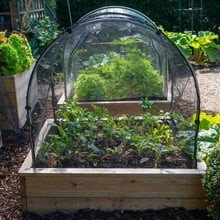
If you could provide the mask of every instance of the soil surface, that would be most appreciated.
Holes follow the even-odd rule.
[[[208,219],[206,211],[196,210],[186,210],[182,208],[170,208],[159,210],[131,211],[121,211],[107,212],[91,210],[80,210],[78,213],[66,214],[58,212],[48,214],[43,216],[30,213],[22,213],[21,208],[20,186],[19,182],[18,171],[29,150],[28,143],[27,132],[25,127],[18,133],[10,131],[2,131],[3,146],[0,149],[0,220],[4,220],[11,219],[18,220],[22,219],[26,220],[43,219],[63,219],[61,220],[70,219],[80,219],[84,220],[89,219],[99,220],[103,219],[108,220],[122,219],[130,220],[134,219],[142,220],[146,219],[155,220],[173,220],[171,219],[180,220],[206,220]],[[220,107],[219,103],[220,97],[220,66],[206,68],[201,70],[197,70],[197,78],[200,86],[201,102],[201,110],[209,112],[220,112]]]

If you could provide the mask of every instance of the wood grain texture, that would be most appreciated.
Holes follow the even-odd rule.
[[[87,108],[89,111],[93,111],[93,109],[92,105],[97,105],[95,106],[103,107],[107,108],[110,114],[114,115],[118,115],[125,114],[139,116],[143,114],[143,112],[141,106],[141,101],[106,101],[102,102],[78,102],[78,105],[81,107]],[[154,101],[154,103],[158,109],[166,111],[169,111],[171,107],[171,103],[168,101]],[[153,110],[152,113],[154,113]]]
[[[3,107],[4,108],[0,108],[0,129],[12,129],[19,128],[23,127],[23,126],[26,121],[26,108],[25,110],[26,102],[26,98],[28,85],[34,65],[32,65],[30,69],[27,71],[18,74],[7,76],[1,76],[0,79],[0,89],[1,87],[0,96],[0,101]],[[30,99],[31,101],[31,105],[33,108],[37,101],[38,92],[36,83],[38,81],[34,80],[31,88],[32,88],[31,98]],[[11,127],[12,125],[11,118],[13,121],[13,127]]]

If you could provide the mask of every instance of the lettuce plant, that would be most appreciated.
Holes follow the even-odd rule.
[[[110,100],[128,98],[153,97],[160,98],[164,96],[163,85],[164,81],[163,77],[159,71],[155,69],[146,53],[137,47],[136,44],[135,38],[129,37],[128,39],[116,40],[112,42],[112,46],[117,46],[119,52],[115,52],[109,51],[104,54],[95,54],[89,57],[88,60],[81,62],[83,67],[81,69],[78,73],[78,76],[74,85],[74,100],[78,101],[81,100]]]
[[[0,44],[0,74],[3,75],[10,75],[25,71],[26,70],[30,67],[33,61],[32,53],[28,42],[25,36],[25,35],[22,34],[18,32],[12,32],[12,34],[7,39],[5,38],[1,38],[5,40]]]

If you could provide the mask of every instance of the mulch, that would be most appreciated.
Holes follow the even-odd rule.
[[[6,132],[2,131],[3,146],[0,149],[0,220],[9,219],[22,219],[21,207],[20,184],[19,180],[18,171],[28,152],[29,151],[27,143],[26,134],[23,132],[16,133],[11,131]]]

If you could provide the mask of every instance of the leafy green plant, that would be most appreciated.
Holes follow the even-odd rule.
[[[8,44],[3,44],[1,45],[0,46],[0,66],[1,64],[0,71],[1,75],[11,75],[9,74],[20,72],[20,69],[18,61],[18,55],[16,50],[12,45]],[[13,62],[13,66],[12,64]]]
[[[202,161],[206,162],[209,158],[212,151],[215,147],[216,145],[220,143],[220,114],[211,115],[201,111],[200,116],[200,126],[197,139],[197,144],[198,148],[197,157],[198,161]],[[184,120],[180,123],[179,123],[182,127],[178,133],[177,136],[183,140],[185,140],[180,143],[181,144],[183,149],[189,154],[193,155],[194,145],[194,136],[193,123],[196,119],[194,114],[192,117],[187,120]]]
[[[29,24],[29,32],[28,39],[32,48],[32,49],[34,56],[38,56],[45,47],[53,40],[57,37],[60,32],[58,24],[47,16],[46,16],[42,19],[30,19]]]
[[[64,79],[64,73],[60,72],[56,72],[54,75],[54,78],[56,82],[62,82]]]
[[[188,59],[192,58],[193,52],[192,48],[190,47],[190,43],[192,36],[189,32],[165,32],[165,34],[179,46],[184,53],[185,55]]]
[[[212,115],[207,114],[203,112],[200,117],[200,130],[198,136],[198,158],[206,162],[208,160],[213,149],[214,147],[215,149],[216,144],[220,143],[220,114]]]
[[[207,164],[207,168],[202,181],[204,190],[205,190],[208,203],[208,207],[207,208],[211,217],[215,220],[219,220],[220,218],[220,143],[218,143],[213,149],[208,160],[207,161],[206,166]]]
[[[171,39],[182,49],[186,56],[186,57],[195,62],[201,65],[203,65],[206,63],[213,63],[216,61],[217,57],[217,50],[220,50],[220,45],[215,42],[219,37],[218,35],[212,32],[208,31],[199,31],[198,34],[194,35],[188,32],[179,33],[171,32],[165,32],[166,35]]]
[[[12,32],[10,36],[5,41],[0,44],[0,74],[3,75],[10,75],[18,73],[27,70],[31,65],[33,61],[32,53],[28,42],[24,34],[22,34],[18,32]]]
[[[145,53],[138,49],[136,45],[139,41],[135,38],[131,38],[131,37],[113,41],[111,45],[123,46],[120,53],[113,52],[109,52],[105,54],[95,54],[87,60],[83,62],[83,68],[79,71],[78,76],[74,85],[74,100],[78,101],[81,100],[110,100],[128,98],[153,97],[160,98],[164,96],[163,85],[163,77],[153,66],[151,62]]]
[[[193,36],[191,41],[190,44],[190,45],[193,49],[193,61],[194,59],[197,63],[202,64],[206,62],[211,62],[211,63],[215,62],[217,58],[217,54],[216,51],[217,49],[220,50],[220,45],[216,44],[214,40],[216,40],[220,37],[219,36],[211,32],[207,31],[201,31],[199,32],[198,32],[197,36]]]
[[[111,116],[106,109],[94,106],[94,112],[90,112],[85,109],[78,107],[74,101],[69,100],[57,110],[58,120],[59,124],[53,124],[58,132],[54,134],[50,134],[47,141],[42,146],[38,155],[38,160],[46,163],[48,167],[52,164],[55,166],[64,165],[66,161],[70,158],[77,163],[83,161],[91,165],[95,166],[107,158],[112,158],[113,162],[117,158],[129,158],[132,153],[138,156],[142,162],[147,158],[147,152],[155,155],[155,160],[154,167],[157,167],[159,158],[163,155],[167,155],[167,152],[177,150],[173,145],[173,134],[169,126],[161,121],[164,115],[154,116],[146,111],[141,119],[128,115],[124,115],[121,117],[115,116]]]

